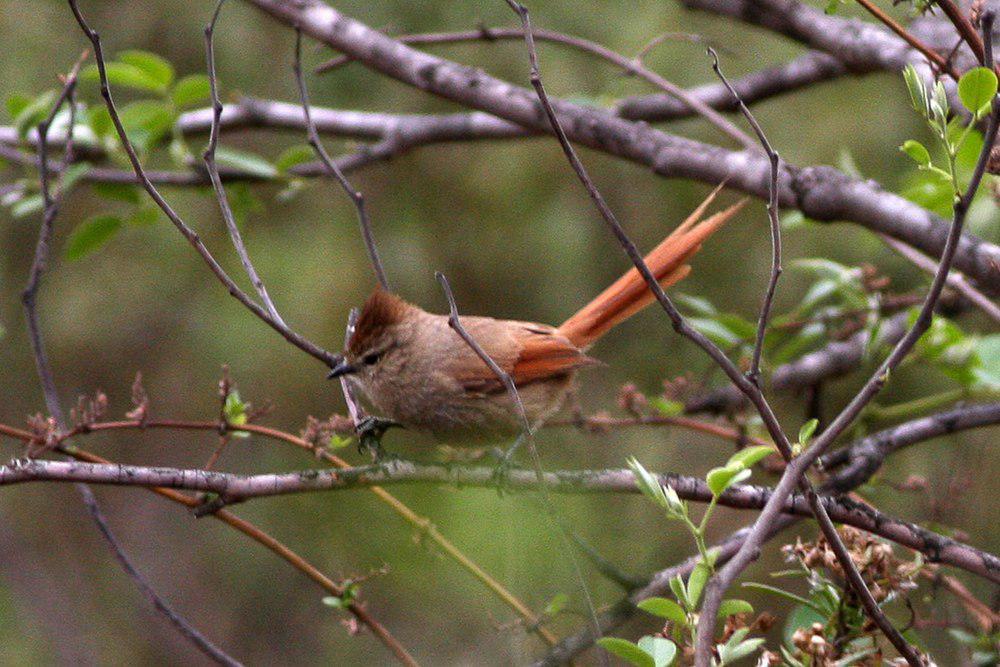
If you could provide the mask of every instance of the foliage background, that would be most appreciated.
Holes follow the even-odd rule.
[[[106,205],[83,186],[71,194],[57,222],[54,258],[40,295],[42,321],[64,404],[100,387],[109,394],[113,416],[127,411],[134,372],[141,370],[157,417],[213,418],[220,365],[229,364],[244,399],[275,404],[267,422],[296,432],[309,416],[344,411],[339,389],[313,360],[288,345],[229,298],[168,222],[126,229],[101,251],[77,262],[61,258],[72,227]],[[551,137],[505,143],[450,144],[425,148],[351,176],[366,195],[390,278],[405,297],[430,309],[445,308],[432,272],[448,274],[463,312],[559,322],[627,267]],[[0,640],[6,661],[25,663],[197,662],[201,660],[150,608],[118,569],[69,486],[29,485],[5,489],[0,504]],[[209,636],[250,664],[383,663],[389,655],[369,638],[351,638],[311,583],[250,542],[208,520],[200,521],[140,490],[97,489],[115,529],[159,590]],[[257,501],[238,509],[336,577],[389,565],[389,573],[363,586],[363,595],[377,616],[427,663],[526,662],[541,647],[511,623],[511,612],[363,490]],[[276,186],[254,187],[264,207],[248,215],[244,231],[251,255],[290,325],[332,349],[338,347],[348,311],[374,286],[349,201],[331,183],[315,181],[292,203],[275,202]],[[878,74],[823,84],[755,106],[755,113],[782,157],[796,164],[840,164],[848,153],[864,175],[898,189],[913,168],[895,148],[905,139],[927,135],[909,108],[901,77]],[[583,608],[569,559],[534,498],[482,490],[400,487],[391,489],[538,610],[559,591]],[[801,48],[763,31],[684,10],[672,2],[587,3],[551,0],[531,7],[536,26],[578,34],[630,55],[663,31],[694,32],[724,46],[723,66],[731,77],[794,58]],[[915,473],[932,478],[931,497],[945,500],[957,482],[965,496],[931,517],[929,499],[877,484],[865,491],[886,511],[915,520],[932,519],[959,529],[987,551],[1000,549],[1000,535],[990,512],[963,508],[991,495],[999,469],[984,431],[942,439],[897,456],[882,479],[898,482]],[[585,375],[580,397],[586,411],[615,410],[616,389],[627,380],[654,394],[664,378],[708,369],[708,360],[672,333],[663,313],[650,309],[613,333],[594,350],[608,367]],[[0,92],[34,94],[55,86],[85,43],[62,1],[4,2],[0,14]],[[558,498],[556,502],[577,531],[628,572],[648,573],[682,558],[693,549],[688,540],[639,497]],[[728,456],[730,445],[685,432],[647,430],[598,435],[546,431],[539,439],[546,468],[619,466],[633,454],[649,468],[699,475]],[[19,300],[37,232],[38,216],[19,219],[0,213],[0,417],[11,423],[42,409]],[[137,47],[168,57],[181,75],[204,71],[202,29],[213,2],[85,2],[84,8],[110,52]],[[293,101],[296,97],[290,66],[294,34],[235,1],[226,6],[215,46],[224,100],[242,94]],[[753,318],[766,280],[769,250],[763,202],[754,202],[737,222],[708,244],[680,291],[709,298],[726,309]],[[584,150],[584,158],[612,206],[642,247],[651,247],[707,193],[706,186],[658,178],[632,165]],[[397,33],[516,24],[504,2],[338,1],[346,14]],[[838,224],[800,228],[786,235],[786,257],[825,256],[848,264],[875,263],[901,291],[924,285],[926,280],[862,229]],[[413,112],[449,111],[449,105],[354,66],[309,81],[314,105]],[[549,93],[602,104],[649,89],[598,61],[556,46],[539,46]],[[153,433],[91,436],[87,445],[116,461],[200,466],[215,446],[213,435]],[[241,272],[209,192],[169,190],[167,195],[236,277]],[[316,463],[300,453],[252,438],[232,442],[220,467],[239,472],[300,469]],[[671,40],[654,51],[647,64],[683,86],[715,81],[701,46]],[[440,52],[523,84],[528,70],[522,43],[438,47]],[[892,402],[951,387],[946,377],[918,366],[902,369],[883,400]],[[274,157],[303,135],[253,132],[225,134],[223,143]],[[431,444],[394,431],[385,444],[405,457],[434,458]],[[779,286],[779,306],[793,304],[808,286],[808,277],[792,269]],[[838,408],[862,377],[831,383],[824,400],[829,411]],[[803,419],[800,396],[780,397],[785,426],[794,431]],[[616,601],[619,591],[590,571],[587,580],[599,605]],[[670,130],[710,141],[719,140],[702,122],[685,120]],[[714,523],[719,538],[751,517],[723,510]],[[747,575],[760,581],[777,561],[772,549]],[[996,242],[995,220],[979,221],[973,231]],[[924,637],[938,651],[951,646],[943,633]],[[96,85],[82,84],[82,96],[97,102]],[[568,631],[583,619],[569,616],[555,626]],[[326,141],[331,153],[350,149],[348,142]],[[4,457],[20,454],[13,442],[3,441]],[[308,45],[310,64],[328,55]],[[974,330],[981,321],[970,315],[962,324]]]

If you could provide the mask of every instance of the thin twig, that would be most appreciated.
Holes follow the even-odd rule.
[[[50,187],[47,145],[49,128],[64,103],[70,107],[65,144],[64,167],[72,161],[76,113],[74,95],[79,69],[88,53],[84,52],[70,71],[63,88],[46,119],[38,125],[38,146],[40,187],[44,206],[42,223],[27,284],[22,294],[31,345],[47,409],[58,432],[65,432],[66,425],[51,366],[48,360],[37,314],[37,292],[49,258],[51,236],[61,200],[66,193],[61,184],[54,196]],[[112,531],[94,494],[86,484],[76,483],[75,487],[89,515],[122,568],[140,591],[179,633],[216,664],[235,666],[241,664],[212,643],[164,600],[135,566],[117,537]],[[43,443],[47,448],[52,443]]]
[[[230,238],[250,281],[271,318],[282,327],[287,327],[277,310],[263,282],[251,261],[237,224],[218,170],[215,157],[220,133],[220,122],[223,106],[219,98],[213,39],[215,27],[225,0],[218,0],[210,22],[204,27],[207,73],[210,86],[212,117],[209,141],[202,157],[211,181]]]
[[[383,264],[376,245],[363,194],[351,185],[335,162],[330,157],[324,148],[312,119],[307,89],[301,63],[301,53],[302,31],[296,27],[296,38],[293,68],[298,88],[302,108],[306,122],[309,143],[328,172],[339,184],[352,201],[356,209],[364,242],[377,279],[381,287],[389,291],[390,287]]]
[[[531,458],[535,477],[539,484],[540,497],[550,519],[563,542],[584,596],[590,618],[596,629],[599,625],[595,607],[581,568],[573,549],[565,524],[551,500],[547,489],[542,482],[544,474],[538,452],[534,442],[534,428],[528,418],[518,390],[511,376],[501,368],[468,332],[461,323],[457,305],[446,276],[440,272],[435,272],[449,305],[449,325],[489,368],[504,385],[513,404],[516,408],[522,424],[522,433],[517,440],[503,456],[507,459],[512,456],[517,447],[523,443],[527,445]],[[525,25],[525,31],[530,34],[530,25]],[[499,465],[504,466],[507,461],[501,461]]]
[[[759,385],[760,379],[760,366],[767,326],[778,281],[782,273],[782,246],[779,216],[778,179],[780,160],[779,154],[774,150],[761,127],[735,89],[721,71],[718,55],[712,47],[707,47],[713,61],[712,66],[713,70],[735,99],[741,112],[753,128],[770,162],[769,201],[767,209],[769,217],[772,246],[772,259],[771,272],[759,316],[750,369],[748,373],[751,380]]]
[[[615,65],[629,75],[638,76],[681,102],[693,112],[703,117],[723,133],[748,149],[756,150],[757,146],[754,141],[709,105],[688,91],[650,70],[638,58],[631,59],[598,43],[571,35],[549,30],[535,30],[533,37],[538,40],[562,44],[596,56]],[[457,32],[402,35],[394,37],[401,42],[412,45],[433,44],[443,44],[472,41],[524,40],[523,30],[507,28],[493,28],[484,26],[477,30]],[[352,57],[342,54],[316,67],[316,73],[324,73],[353,61]]]
[[[230,277],[203,243],[197,233],[186,224],[161,195],[147,175],[130,140],[127,135],[111,93],[99,32],[90,28],[79,8],[76,0],[68,0],[69,5],[81,29],[92,45],[100,79],[100,91],[121,144],[141,185],[157,205],[202,258],[212,272],[227,289],[229,293],[260,319],[270,326],[292,344],[332,368],[339,361],[339,357],[325,350],[272,318],[268,312],[245,293]]]
[[[974,305],[993,320],[995,324],[1000,324],[1000,308],[984,294],[973,286],[961,273],[951,272],[947,278],[947,285],[959,292]],[[937,265],[932,260],[922,253],[908,245],[881,233],[879,238],[894,250],[920,269],[933,275],[937,269]]]
[[[950,61],[932,49],[882,10],[870,0],[857,0],[859,4],[894,33],[927,58],[940,71],[946,73],[956,81],[959,79],[959,75],[952,65]]]

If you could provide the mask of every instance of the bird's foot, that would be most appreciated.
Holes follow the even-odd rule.
[[[505,450],[501,448],[494,448],[493,455],[497,461],[496,465],[491,476],[491,480],[496,486],[498,494],[502,496],[509,483],[509,477],[510,471],[513,466],[513,459],[515,454],[523,442],[525,436],[521,435],[517,439],[512,445]]]
[[[358,439],[358,447],[359,453],[370,453],[374,462],[379,463],[389,456],[384,450],[381,444],[382,438],[387,430],[393,427],[402,427],[398,422],[374,416],[365,416],[358,424],[356,428]]]

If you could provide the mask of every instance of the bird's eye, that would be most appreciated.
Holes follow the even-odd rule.
[[[365,355],[362,360],[365,365],[373,365],[378,362],[381,357],[383,353],[381,352],[373,352]]]

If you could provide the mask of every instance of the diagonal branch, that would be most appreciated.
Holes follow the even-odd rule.
[[[204,29],[207,69],[211,98],[212,120],[208,145],[203,154],[203,159],[217,199],[226,226],[234,247],[247,274],[269,315],[280,326],[288,328],[277,310],[263,282],[251,261],[235,219],[219,173],[215,158],[220,132],[220,119],[224,107],[219,99],[213,40],[215,27],[225,0],[218,0],[210,22]]]
[[[300,96],[301,105],[306,124],[310,144],[330,175],[334,177],[355,205],[364,242],[377,279],[383,289],[389,290],[390,286],[374,238],[363,194],[353,188],[335,162],[331,160],[322,143],[312,121],[307,89],[301,65],[301,49],[302,31],[296,28],[296,42],[293,68]]]

